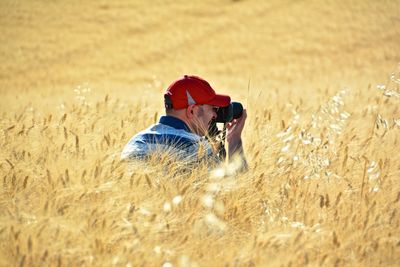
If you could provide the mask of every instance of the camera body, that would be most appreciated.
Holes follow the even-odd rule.
[[[243,112],[243,107],[241,103],[237,102],[231,102],[228,106],[219,108],[217,114],[217,116],[215,120],[216,123],[225,123],[230,122],[234,119],[240,118],[242,116]]]
[[[220,134],[222,132],[217,128],[217,123],[224,123],[230,122],[234,119],[240,118],[242,116],[243,112],[243,107],[241,103],[237,102],[231,102],[228,106],[219,108],[217,113],[217,117],[211,121],[209,127],[208,132],[208,136],[212,138],[214,138]],[[225,125],[224,128],[223,132],[225,132]]]

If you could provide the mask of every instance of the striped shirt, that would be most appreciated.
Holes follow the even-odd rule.
[[[191,132],[187,125],[181,120],[172,116],[162,116],[157,124],[155,124],[133,136],[124,148],[121,154],[121,159],[146,159],[155,154],[162,153],[168,153],[171,157],[175,157],[177,160],[184,161],[188,163],[197,163],[206,160],[215,163],[219,163],[219,158],[214,154],[211,146],[205,137],[202,137]]]

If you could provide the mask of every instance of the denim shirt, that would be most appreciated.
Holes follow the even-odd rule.
[[[121,154],[121,159],[146,159],[155,153],[167,153],[179,160],[191,163],[195,163],[207,160],[215,163],[219,163],[219,158],[214,154],[211,146],[205,137],[202,137],[191,132],[188,126],[181,120],[172,116],[162,116],[157,124],[155,124],[133,136],[124,148]]]

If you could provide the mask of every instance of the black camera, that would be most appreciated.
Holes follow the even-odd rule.
[[[224,107],[220,107],[217,112],[217,117],[211,121],[209,127],[208,132],[208,136],[212,138],[213,138],[220,134],[221,132],[217,127],[217,123],[225,123],[230,122],[234,119],[240,118],[242,116],[243,112],[243,107],[241,103],[237,102],[233,102],[228,105],[228,106]],[[224,130],[223,132],[225,132],[225,127],[224,125]]]
[[[226,134],[226,125],[223,126],[223,130],[219,130],[216,123],[225,123],[230,122],[234,119],[237,119],[241,117],[243,113],[243,107],[241,103],[237,102],[231,102],[228,106],[224,107],[220,107],[217,112],[217,117],[211,121],[208,129],[208,133],[207,138],[210,140],[219,142],[218,152],[217,153],[218,157],[222,160],[226,158],[226,151],[224,147],[225,140]]]
[[[219,123],[223,123],[230,122],[234,119],[240,118],[242,116],[243,112],[243,107],[241,103],[237,102],[233,102],[228,105],[228,106],[219,108],[217,113],[217,117],[215,120],[215,122]]]
[[[225,123],[230,122],[234,119],[237,119],[241,117],[243,113],[243,107],[241,103],[237,102],[231,102],[228,106],[224,107],[220,107],[217,112],[217,117],[211,121],[208,129],[208,133],[207,138],[210,140],[219,142],[219,145],[217,154],[220,159],[223,160],[226,158],[226,151],[224,147],[225,140],[226,134],[226,125],[223,126],[223,130],[219,130],[216,123]]]

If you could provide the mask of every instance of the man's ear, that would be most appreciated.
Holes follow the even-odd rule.
[[[193,118],[194,114],[194,111],[195,105],[190,105],[186,110],[186,116],[189,118]]]

